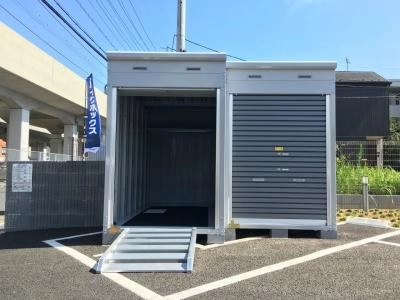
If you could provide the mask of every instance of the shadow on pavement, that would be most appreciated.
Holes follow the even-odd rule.
[[[50,239],[54,239],[69,236],[100,231],[101,231],[101,228],[74,228],[72,229],[57,229],[34,231],[12,232],[0,232],[0,250],[7,249],[39,248],[44,248],[49,247],[48,245],[42,242],[42,241]],[[98,238],[101,245],[101,235],[96,235],[97,240],[93,238],[92,243],[97,243],[92,245],[98,245]],[[76,242],[82,243],[82,239]],[[73,241],[73,239],[65,241]]]

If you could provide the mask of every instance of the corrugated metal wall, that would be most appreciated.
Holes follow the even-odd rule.
[[[192,131],[156,130],[149,132],[149,160],[148,195],[151,206],[192,206],[213,207],[215,200],[215,131]]]
[[[389,105],[388,88],[387,83],[382,84],[369,82],[363,83],[342,83],[336,82],[336,132],[337,140],[365,140],[367,136],[380,136],[384,137],[389,135]]]
[[[33,165],[32,176],[32,192],[12,192],[12,174],[13,164],[21,162],[9,162],[7,165],[7,183],[6,200],[5,227],[6,231],[16,231],[58,228],[81,227],[93,227],[102,226],[103,215],[104,187],[104,161],[69,161],[67,162],[28,162]]]
[[[146,153],[145,149],[146,141],[146,117],[144,113],[143,101],[136,97],[120,97],[118,101],[117,114],[117,123],[116,144],[118,145],[116,153],[116,167],[115,190],[114,219],[118,224],[123,223],[133,217],[147,208],[145,201],[145,185]]]
[[[233,114],[232,203],[232,218],[300,219],[326,219],[327,211],[326,152],[326,101],[324,96],[241,96],[233,97]]]

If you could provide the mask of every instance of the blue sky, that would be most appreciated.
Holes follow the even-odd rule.
[[[400,78],[400,28],[399,24],[400,0],[395,0],[187,0],[187,38],[207,46],[247,60],[331,60],[338,62],[338,70],[346,70],[345,57],[349,58],[351,62],[348,70],[373,70],[387,78]],[[104,50],[114,50],[113,45],[118,50],[145,50],[147,45],[151,50],[166,51],[165,47],[171,47],[176,28],[177,0],[56,0]],[[83,77],[92,71],[96,86],[102,88],[106,83],[106,63],[78,39],[74,34],[68,33],[44,7],[39,0],[1,0],[0,4],[16,17],[12,17],[0,7],[0,20],[18,32]],[[188,51],[208,51],[194,45],[187,44]],[[146,32],[142,28],[132,9],[131,2],[139,15]],[[61,11],[54,0],[48,0],[57,10]],[[89,12],[95,24],[86,15],[82,7]],[[102,9],[106,10],[112,22],[102,13]],[[131,17],[130,22],[126,17],[124,11]],[[140,36],[136,32],[132,24],[136,26]],[[125,26],[120,20],[125,19]],[[97,27],[101,28],[102,34]]]

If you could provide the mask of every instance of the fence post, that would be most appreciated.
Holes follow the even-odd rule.
[[[384,157],[383,148],[383,138],[378,138],[380,139],[376,140],[377,158],[377,167],[383,167],[383,159],[384,161],[383,155]]]
[[[366,212],[368,212],[369,208],[368,184],[368,178],[367,176],[363,176],[362,179],[362,183],[363,201],[363,210]]]

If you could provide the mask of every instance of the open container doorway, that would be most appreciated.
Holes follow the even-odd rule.
[[[121,226],[154,226],[215,228],[216,171],[217,89],[129,89],[118,89],[117,104],[116,143],[118,147],[115,154],[115,181],[114,224]]]

